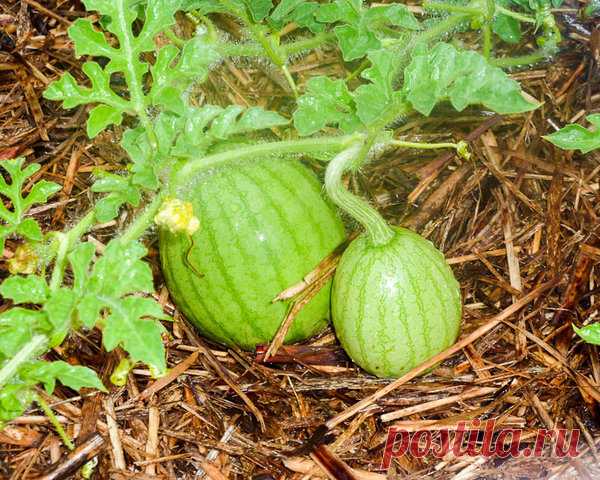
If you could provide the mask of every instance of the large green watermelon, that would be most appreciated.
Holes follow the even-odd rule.
[[[271,303],[272,299],[283,290],[299,281],[344,239],[344,228],[336,212],[324,199],[321,185],[312,172],[295,160],[268,158],[224,167],[190,179],[186,185],[181,185],[181,199],[192,202],[195,215],[200,219],[200,228],[193,236],[194,246],[185,260],[191,244],[188,236],[161,229],[159,238],[163,272],[174,303],[204,335],[218,342],[250,349],[273,338],[287,311],[287,303]],[[303,340],[317,333],[326,326],[329,315],[330,289],[329,283],[299,313],[287,335],[286,342]]]

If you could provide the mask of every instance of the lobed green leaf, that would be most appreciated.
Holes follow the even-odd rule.
[[[147,252],[144,246],[137,242],[123,243],[119,240],[112,240],[107,246],[101,258],[91,267],[95,247],[88,243],[79,244],[68,257],[74,276],[74,287],[78,300],[75,306],[80,323],[89,329],[100,323],[103,331],[103,343],[109,351],[120,345],[127,350],[133,361],[143,361],[160,374],[164,374],[166,370],[165,354],[161,336],[165,328],[156,320],[169,318],[164,315],[159,304],[152,299],[129,295],[141,292],[149,293],[153,291],[152,273],[148,264],[142,261]],[[101,320],[101,313],[105,313],[105,319]]]
[[[63,361],[55,361],[51,362],[41,361],[32,361],[25,365],[19,370],[19,374],[22,380],[32,385],[42,383],[47,393],[52,394],[55,388],[57,380],[64,385],[77,391],[84,387],[91,388],[106,392],[106,389],[95,372],[87,367],[71,365]]]
[[[359,86],[353,93],[356,104],[357,114],[360,119],[365,125],[369,125],[377,119],[391,106],[403,101],[403,94],[399,91],[394,91],[394,82],[398,75],[398,68],[397,53],[393,50],[385,50],[383,49],[370,52],[367,56],[371,63],[371,67],[363,71],[362,77],[370,81],[371,83]]]
[[[95,192],[104,193],[110,193],[97,202],[95,206],[96,216],[100,222],[106,222],[115,218],[118,214],[119,210],[122,205],[127,204],[137,207],[141,199],[141,193],[139,188],[133,184],[131,178],[118,175],[109,172],[99,171],[95,175],[100,178],[92,185],[91,191]]]
[[[48,297],[49,292],[47,283],[43,277],[35,275],[28,275],[24,276],[14,275],[5,280],[0,286],[0,294],[4,297],[10,299],[16,304],[28,303],[37,304],[42,304]]]
[[[25,182],[41,167],[37,164],[31,164],[23,168],[25,159],[21,157],[16,159],[3,160],[0,165],[10,176],[10,184],[0,175],[0,194],[7,198],[12,205],[12,210],[7,207],[4,202],[0,202],[0,218],[3,222],[0,226],[0,253],[3,249],[5,239],[12,234],[18,234],[30,241],[42,241],[42,230],[34,219],[24,217],[28,210],[35,204],[45,203],[49,197],[61,189],[60,185],[43,180],[36,182],[27,196],[23,197],[22,192]]]
[[[35,397],[35,393],[31,387],[23,383],[15,383],[6,385],[0,389],[0,422],[6,422],[11,420],[18,416],[22,415],[32,402]]]
[[[537,108],[537,104],[532,103],[523,97],[519,84],[510,78],[500,69],[489,64],[483,56],[475,52],[458,50],[452,45],[440,42],[431,50],[422,49],[414,55],[411,62],[404,71],[403,93],[415,109],[425,115],[429,115],[437,103],[448,100],[456,110],[461,111],[469,105],[480,104],[498,113],[519,113]]]
[[[47,333],[50,329],[45,314],[40,311],[27,309],[20,307],[14,307],[0,314],[0,359],[9,359],[16,355],[33,336],[38,333]]]
[[[335,0],[334,2],[324,5],[318,10],[315,18],[319,21],[329,23],[339,22],[344,23],[333,28],[345,61],[349,61],[361,58],[366,55],[369,51],[378,49],[382,46],[379,37],[380,32],[387,27],[392,26],[407,30],[417,30],[421,28],[419,23],[405,5],[397,4],[365,8],[361,0]]]
[[[352,96],[343,80],[333,80],[327,77],[313,77],[308,81],[305,94],[300,97],[297,102],[298,107],[293,115],[294,124],[300,135],[304,136],[312,134],[329,125],[339,126],[342,131],[349,132],[355,130],[361,123],[355,112],[354,101]]]

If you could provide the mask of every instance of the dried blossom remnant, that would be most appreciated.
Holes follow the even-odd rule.
[[[36,271],[39,261],[38,255],[33,245],[26,243],[17,247],[14,255],[8,262],[8,269],[11,274],[32,274]]]
[[[198,218],[194,216],[193,207],[191,202],[182,201],[176,198],[167,198],[154,218],[155,223],[159,226],[167,228],[173,233],[186,233],[191,236],[197,231],[200,225]]]

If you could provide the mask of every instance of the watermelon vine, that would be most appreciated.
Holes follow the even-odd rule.
[[[50,393],[58,382],[75,390],[85,387],[106,390],[96,373],[87,367],[44,359],[75,330],[100,329],[106,351],[121,347],[128,356],[115,377],[122,378],[137,362],[145,363],[156,378],[167,372],[163,339],[167,333],[161,321],[170,320],[151,296],[154,287],[142,237],[158,223],[165,274],[178,307],[212,339],[249,348],[272,338],[286,308],[273,307],[268,314],[256,305],[270,302],[276,291],[299,280],[344,238],[341,222],[311,173],[296,160],[298,155],[327,162],[326,191],[330,199],[362,224],[372,245],[388,245],[403,234],[390,227],[367,202],[348,193],[341,178],[388,148],[454,148],[465,154],[465,144],[419,145],[394,139],[394,126],[409,114],[429,115],[439,103],[450,103],[458,112],[473,104],[500,113],[521,113],[538,107],[500,67],[542,60],[555,52],[560,38],[547,0],[500,2],[474,0],[464,4],[424,3],[425,12],[436,11],[436,16],[418,18],[401,3],[370,6],[359,0],[335,0],[327,2],[210,0],[82,0],[86,8],[101,20],[77,19],[68,31],[78,57],[87,57],[81,69],[87,78],[83,85],[68,73],[53,82],[44,93],[47,99],[61,102],[65,109],[91,104],[86,129],[90,139],[107,129],[126,124],[120,142],[130,161],[123,173],[96,172],[92,191],[98,195],[94,207],[65,231],[44,232],[27,213],[32,205],[43,203],[61,187],[45,181],[35,183],[26,197],[20,193],[24,183],[40,166],[16,159],[2,163],[12,182],[0,181],[0,192],[12,208],[0,207],[0,241],[15,237],[22,241],[9,263],[11,274],[0,286],[0,294],[14,305],[0,315],[0,423],[9,421],[27,410],[41,384]],[[292,115],[253,107],[203,104],[194,97],[194,86],[205,81],[210,70],[229,58],[267,59],[285,78],[295,105]],[[292,58],[318,48],[338,48],[343,60],[358,62],[348,79],[316,76],[299,86],[289,67]],[[328,284],[289,332],[289,341],[308,337],[323,328],[328,314]],[[129,224],[100,253],[92,242],[82,240],[93,226],[116,218],[125,208],[133,213]],[[494,42],[514,42],[524,27],[537,26],[538,49],[515,58],[494,58]],[[247,273],[232,266],[253,267],[244,235],[256,234],[255,252],[270,279],[268,288],[246,283]],[[218,196],[238,189],[249,198],[240,208],[257,208],[236,235],[237,217]],[[470,28],[483,30],[481,51],[463,49],[441,39]],[[230,16],[242,25],[244,37],[239,43],[228,40],[211,18],[214,13]],[[184,39],[175,27],[175,14],[181,10],[196,24],[193,36]],[[302,37],[287,43],[282,40],[284,28],[293,22],[302,30]],[[444,346],[456,336],[456,294],[451,297],[452,322]],[[216,322],[215,308],[228,312],[228,324]],[[204,306],[197,300],[198,289],[209,288]],[[262,177],[269,177],[278,187],[269,192]],[[195,292],[178,281],[184,271]],[[127,89],[114,87],[114,79],[124,80]],[[446,272],[442,275],[450,288],[457,289]],[[358,78],[361,85],[351,90],[349,80]],[[376,374],[398,374],[397,370],[386,368]],[[230,237],[216,239],[228,226]],[[282,265],[285,261],[291,266],[289,276]],[[198,244],[212,246],[200,253]],[[225,291],[236,297],[227,301]]]

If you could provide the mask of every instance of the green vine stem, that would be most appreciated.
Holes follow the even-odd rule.
[[[126,76],[131,102],[133,105],[135,112],[146,131],[151,144],[155,146],[157,142],[154,132],[152,122],[146,110],[145,96],[143,80],[135,69],[128,69]],[[118,7],[118,14],[116,20],[119,24],[122,31],[127,32],[131,31],[127,17],[129,7],[126,3],[126,0],[116,0]],[[133,59],[140,54],[135,51],[131,42],[132,35],[124,35],[120,45],[125,57],[129,59]]]
[[[472,16],[478,16],[483,14],[481,9],[473,6],[467,5],[459,5],[440,2],[430,2],[423,4],[423,8],[427,10],[434,10],[457,14],[456,13],[466,14]]]
[[[530,54],[515,57],[497,58],[491,58],[490,63],[495,66],[502,68],[518,67],[531,65],[547,59],[549,58],[549,54],[541,49]]]
[[[495,8],[497,12],[502,14],[513,18],[525,23],[536,24],[535,18],[522,14],[515,12],[500,5],[496,4]]]
[[[428,143],[410,142],[399,140],[393,140],[388,143],[391,145],[404,148],[427,149],[432,149],[449,148],[458,149],[460,144],[448,142],[434,143]]]
[[[246,147],[242,150],[234,149],[189,161],[181,167],[179,171],[175,174],[174,182],[177,184],[181,182],[189,181],[189,178],[197,172],[204,169],[213,167],[224,164],[231,161],[236,161],[247,158],[255,158],[260,159],[267,155],[277,154],[300,153],[315,153],[333,151],[339,151],[365,137],[362,133],[342,136],[315,138],[306,138],[295,140],[268,142]]]
[[[390,241],[393,237],[394,233],[392,229],[381,215],[370,205],[364,200],[353,194],[346,189],[343,184],[343,175],[352,165],[356,163],[356,157],[360,155],[363,149],[363,142],[357,143],[342,151],[331,160],[327,168],[325,178],[325,187],[328,194],[332,201],[356,220],[362,224],[366,231],[371,241],[375,245],[384,245]]]
[[[423,5],[423,8],[430,10],[444,11],[450,13],[460,13],[467,14],[471,16],[479,16],[487,14],[482,8],[469,5],[465,6],[441,2],[431,2]],[[525,23],[530,23],[534,24],[536,23],[535,19],[527,15],[516,12],[495,3],[494,13],[500,13]]]
[[[45,335],[39,334],[33,336],[29,341],[14,357],[7,361],[0,371],[0,390],[15,376],[22,365],[36,357],[39,353],[46,350],[48,343],[48,339]]]
[[[280,46],[278,36],[272,34],[266,36],[267,29],[261,25],[255,22],[242,10],[229,0],[220,0],[227,10],[236,16],[244,22],[254,40],[260,45],[270,60],[281,70],[295,97],[298,97],[298,89],[287,67],[288,55]]]
[[[55,236],[57,240],[58,246],[56,257],[54,263],[52,274],[49,287],[51,291],[55,291],[59,289],[62,284],[64,276],[64,271],[66,267],[67,257],[69,247],[68,236],[61,232],[56,232]]]
[[[159,210],[166,195],[162,191],[157,194],[141,213],[134,220],[119,237],[122,242],[126,243],[137,239],[142,236],[153,222],[154,217]]]
[[[48,260],[54,258],[54,263],[49,288],[55,292],[62,284],[64,276],[64,271],[66,267],[66,259],[67,255],[72,248],[80,239],[94,224],[96,220],[95,211],[92,209],[74,226],[69,230],[65,232],[52,232],[48,235],[54,237],[54,241],[50,245],[51,254]]]
[[[434,143],[426,143],[410,142],[399,140],[392,140],[388,143],[390,145],[402,148],[425,149],[423,150],[437,149],[450,148],[456,150],[457,154],[464,158],[468,158],[469,154],[468,149],[468,145],[465,141],[461,141],[457,143],[446,142]]]
[[[58,419],[50,407],[43,399],[40,395],[36,394],[34,399],[38,404],[53,426],[66,447],[71,451],[75,449],[75,445],[74,444],[60,423]]]

